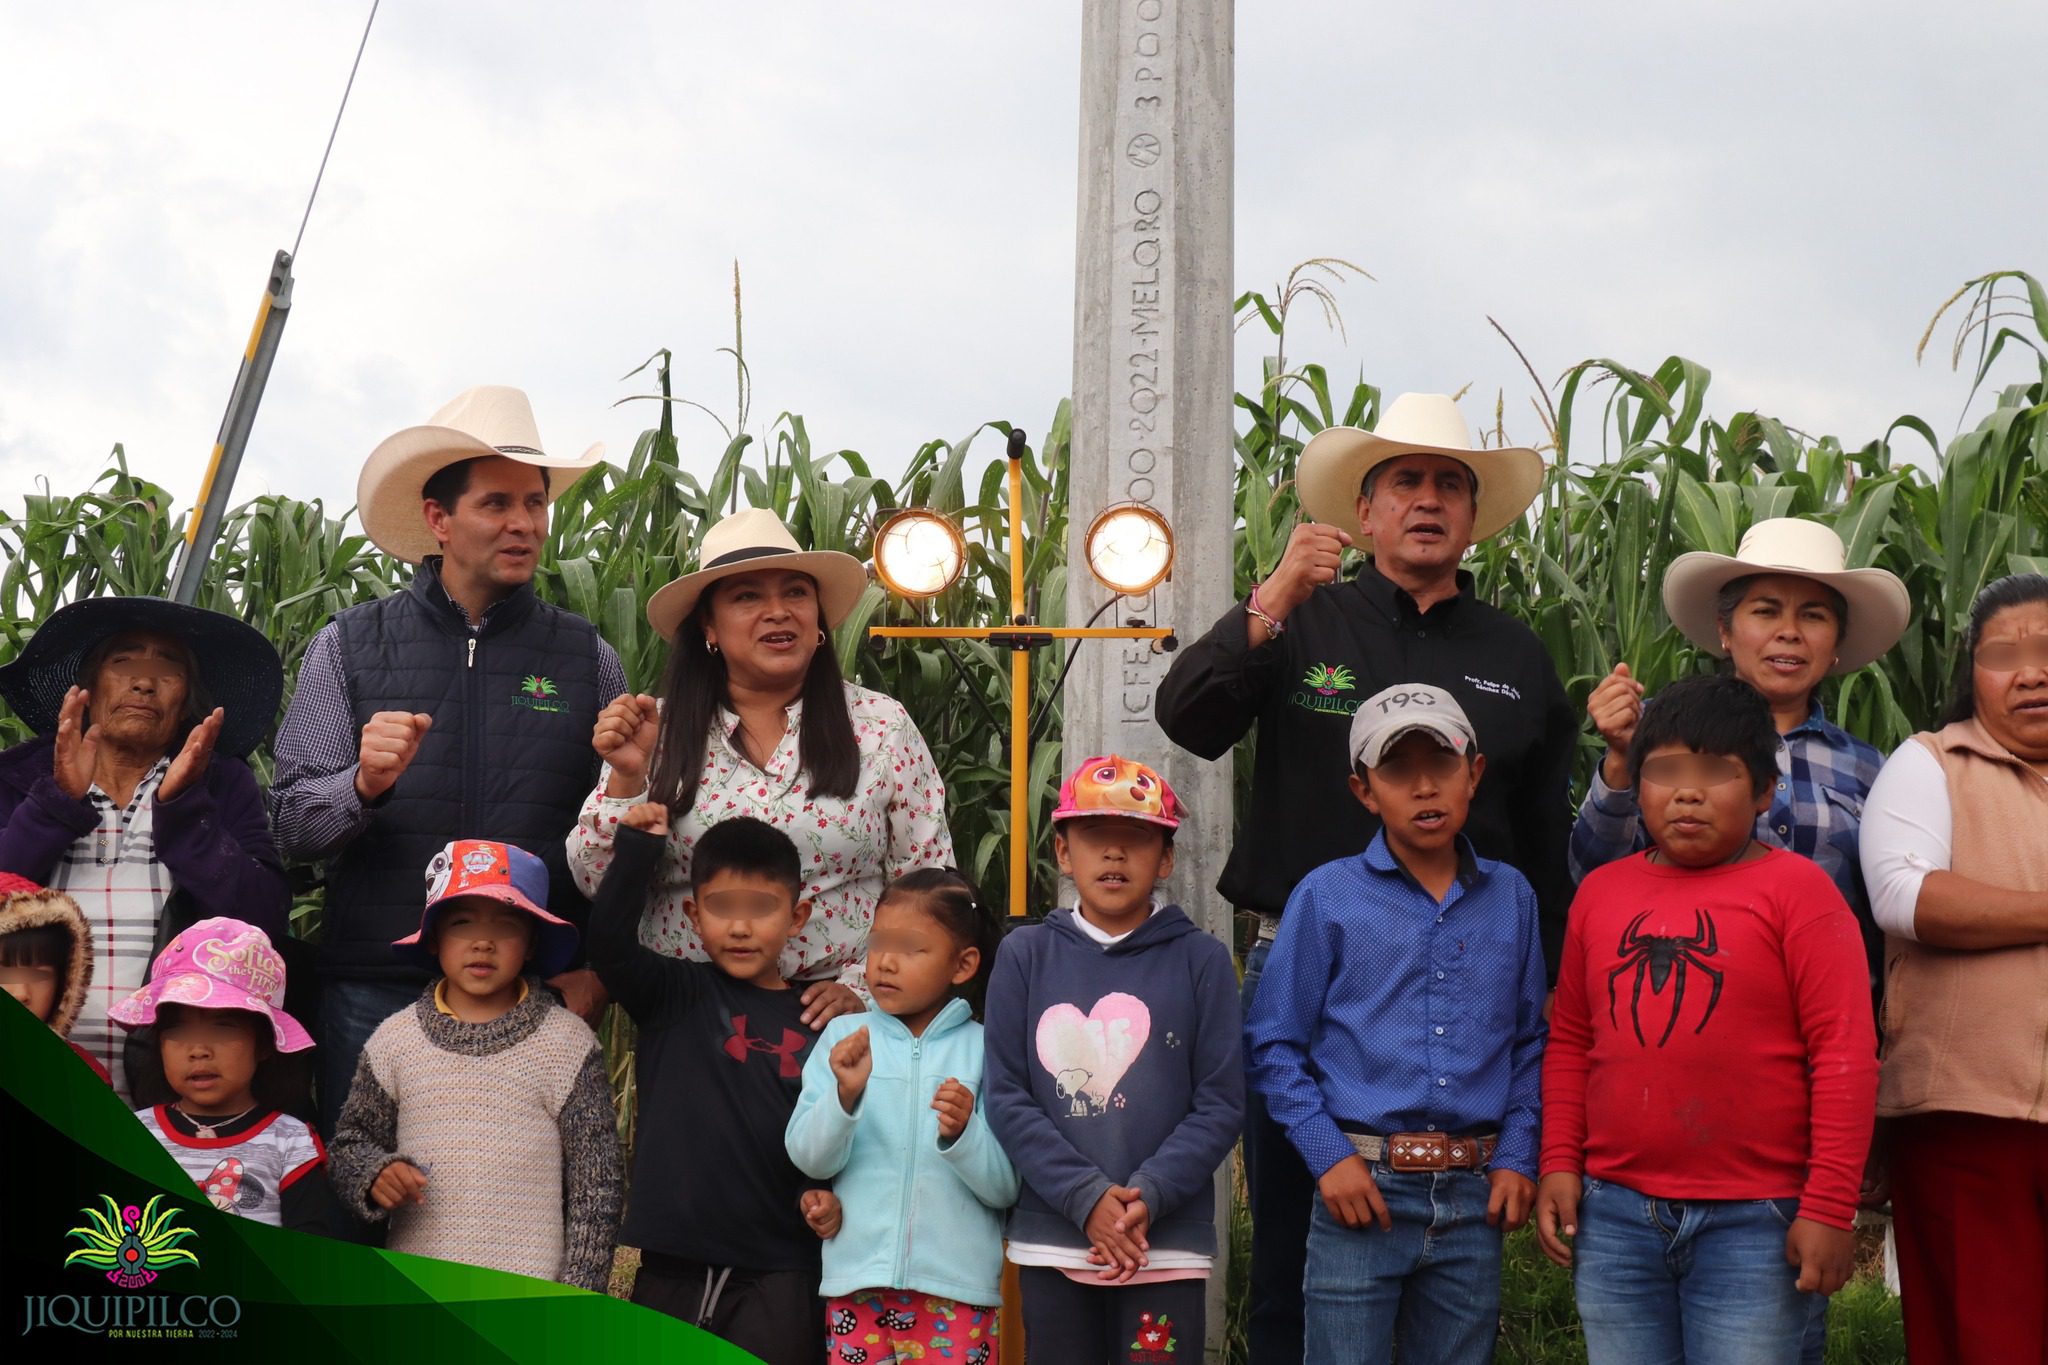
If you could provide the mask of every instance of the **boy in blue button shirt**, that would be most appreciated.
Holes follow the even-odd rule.
[[[1447,690],[1425,683],[1387,688],[1361,704],[1350,726],[1351,790],[1383,823],[1364,853],[1316,868],[1292,892],[1245,1031],[1251,1081],[1318,1179],[1304,1283],[1308,1361],[1388,1362],[1398,1334],[1403,1364],[1491,1362],[1499,1317],[1501,1236],[1526,1222],[1535,1192],[1545,976],[1534,891],[1515,868],[1475,856],[1461,832],[1485,766],[1470,721]]]

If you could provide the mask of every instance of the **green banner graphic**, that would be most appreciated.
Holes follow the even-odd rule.
[[[191,1360],[319,1365],[323,1362],[586,1362],[608,1359],[743,1365],[755,1358],[687,1324],[622,1301],[546,1281],[329,1240],[268,1226],[217,1210],[117,1098],[60,1040],[9,996],[0,998],[0,1159],[9,1175],[0,1185],[0,1359],[11,1361]]]

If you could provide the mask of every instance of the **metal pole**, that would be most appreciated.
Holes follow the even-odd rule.
[[[1014,918],[1027,915],[1028,874],[1031,855],[1028,826],[1028,785],[1031,762],[1030,681],[1030,648],[1013,646],[1011,654],[1011,782],[1009,914]],[[1025,563],[1022,528],[1022,462],[1025,446],[1025,432],[1013,429],[1008,438],[1008,520],[1011,600],[1010,625],[1021,629],[1029,624],[1025,612]],[[1024,1365],[1024,1336],[1021,1314],[1021,1282],[1018,1269],[1006,1256],[1000,1310],[1002,1365]]]
[[[277,251],[264,295],[244,353],[204,479],[190,519],[172,593],[174,599],[184,604],[195,604],[205,567],[215,542],[290,309],[293,282],[290,253]]]
[[[1011,727],[1012,731],[1009,910],[1012,917],[1025,915],[1030,855],[1028,832],[1028,782],[1031,763],[1030,684],[1030,649],[1018,647],[1011,654]],[[1011,625],[1018,627],[1028,625],[1025,610],[1025,564],[1022,523],[1022,460],[1026,437],[1020,429],[1011,431],[1008,443],[1008,514],[1011,602]]]

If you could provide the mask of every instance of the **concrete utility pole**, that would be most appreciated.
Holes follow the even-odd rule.
[[[1108,593],[1083,568],[1083,536],[1100,510],[1125,501],[1147,504],[1166,516],[1176,536],[1176,562],[1169,581],[1114,608],[1118,625],[1139,618],[1195,638],[1226,609],[1233,595],[1233,218],[1234,0],[1087,0],[1083,14],[1073,428],[1067,621],[1079,625],[1100,607]],[[1096,752],[1117,752],[1160,768],[1190,812],[1177,837],[1172,896],[1209,931],[1229,942],[1232,910],[1213,893],[1232,832],[1232,761],[1205,762],[1169,743],[1154,720],[1153,697],[1170,659],[1140,641],[1080,651],[1064,699],[1065,768]],[[1217,1180],[1219,1259],[1210,1287],[1207,1357],[1220,1360],[1228,1229],[1227,1170]]]

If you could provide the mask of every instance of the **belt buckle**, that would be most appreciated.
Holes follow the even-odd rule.
[[[1440,1172],[1450,1169],[1451,1144],[1447,1135],[1442,1133],[1395,1133],[1387,1139],[1388,1164],[1394,1171],[1415,1172]]]

